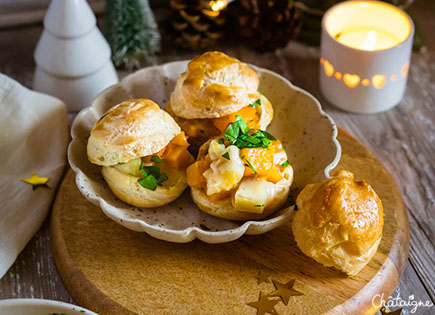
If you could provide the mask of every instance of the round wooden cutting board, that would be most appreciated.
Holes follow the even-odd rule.
[[[239,240],[224,244],[212,245],[197,240],[186,244],[177,244],[154,239],[146,234],[130,231],[106,217],[100,209],[86,200],[76,188],[73,171],[69,171],[59,190],[54,207],[51,226],[53,255],[59,272],[68,291],[78,304],[101,314],[256,314],[257,309],[247,304],[258,301],[260,292],[266,294],[276,289],[271,282],[259,282],[257,278],[260,272],[265,279],[286,283],[295,279],[293,288],[304,295],[290,296],[287,307],[278,297],[275,307],[276,314],[372,314],[378,310],[379,300],[377,294],[384,294],[385,299],[394,291],[404,270],[409,250],[409,225],[404,204],[393,180],[381,163],[368,149],[341,129],[339,138],[343,151],[342,159],[337,169],[346,169],[354,172],[357,178],[367,179],[383,201],[385,222],[382,241],[374,258],[356,277],[350,278],[332,268],[326,268],[304,255],[298,248],[293,238],[290,222],[266,234],[254,236],[244,236]],[[374,298],[375,306],[371,305]]]

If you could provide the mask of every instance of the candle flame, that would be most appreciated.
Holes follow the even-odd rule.
[[[225,1],[221,0],[216,0],[218,1],[210,1],[210,7],[212,10],[216,12],[217,11],[221,11],[226,5]]]
[[[375,30],[371,30],[364,41],[360,49],[372,51],[374,50],[377,38],[377,33]]]

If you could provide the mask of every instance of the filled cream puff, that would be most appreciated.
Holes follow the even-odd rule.
[[[356,180],[351,172],[345,171],[340,171],[337,176],[332,177],[321,182],[307,185],[299,194],[296,201],[298,210],[294,216],[292,224],[293,233],[298,246],[303,253],[327,267],[333,266],[351,276],[355,275],[369,262],[376,252],[382,236],[383,222],[383,208],[381,200],[371,186],[365,180]]]
[[[92,163],[102,166],[102,173],[105,180],[112,191],[118,198],[127,203],[135,206],[148,208],[168,204],[179,196],[187,186],[186,175],[186,167],[195,160],[187,149],[189,144],[185,135],[172,117],[151,100],[145,99],[132,99],[115,106],[106,112],[94,125],[88,140],[87,149],[88,160]]]
[[[208,52],[195,58],[188,64],[187,71],[181,74],[177,80],[175,89],[172,93],[166,109],[175,119],[189,138],[192,146],[196,149],[212,137],[222,134],[228,124],[235,121],[236,114],[241,116],[249,127],[259,129],[266,129],[273,117],[273,108],[268,99],[258,91],[259,80],[255,71],[247,65],[220,52]]]
[[[287,155],[280,141],[276,139],[266,131],[249,128],[241,116],[236,115],[236,121],[228,125],[223,135],[214,137],[201,146],[196,162],[187,168],[187,182],[191,189],[192,198],[201,210],[214,216],[234,220],[262,219],[279,209],[285,204],[293,178],[293,170],[287,159]]]

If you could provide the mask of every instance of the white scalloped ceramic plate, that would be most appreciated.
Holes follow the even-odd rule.
[[[88,200],[99,206],[108,217],[132,230],[145,232],[156,238],[168,241],[182,243],[191,241],[196,238],[209,243],[222,243],[234,240],[245,234],[260,234],[272,230],[290,219],[293,213],[292,207],[283,209],[260,221],[235,222],[214,217],[200,211],[192,201],[187,191],[171,204],[153,209],[139,208],[127,205],[115,197],[102,178],[100,167],[92,164],[87,159],[86,146],[90,131],[96,120],[111,107],[125,100],[136,98],[149,98],[164,107],[175,85],[177,77],[186,70],[188,61],[179,61],[140,70],[126,77],[118,84],[107,89],[96,98],[90,107],[83,109],[76,118],[72,127],[72,139],[68,151],[69,162],[76,174],[76,183],[79,189]],[[259,88],[273,104],[275,113],[273,121],[268,130],[283,142],[295,175],[292,191],[297,192],[308,183],[317,181],[329,176],[329,171],[338,164],[341,154],[341,148],[337,140],[337,127],[330,117],[324,113],[318,101],[307,92],[294,86],[283,77],[268,70],[252,66],[257,71],[260,81]]]
[[[75,305],[57,301],[41,299],[29,299],[12,299],[0,300],[0,314],[15,315],[48,315],[55,314],[62,315],[60,314],[69,315],[99,315],[93,312]]]

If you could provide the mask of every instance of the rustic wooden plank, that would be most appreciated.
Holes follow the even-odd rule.
[[[435,275],[432,268],[435,264],[434,247],[435,220],[434,187],[435,174],[434,165],[435,148],[434,144],[435,128],[435,115],[433,108],[435,93],[435,72],[431,63],[434,58],[428,53],[414,55],[406,94],[404,99],[398,107],[391,111],[371,117],[364,116],[358,117],[343,114],[335,110],[330,111],[337,122],[352,132],[372,149],[375,154],[380,157],[395,179],[402,193],[409,212],[411,229],[411,245],[410,260],[433,300],[434,296]],[[428,76],[426,80],[421,80],[420,75]],[[432,61],[427,64],[427,57]],[[422,93],[423,89],[429,93]]]
[[[420,0],[418,1],[414,1],[414,4],[410,8],[410,12],[413,18],[418,24],[418,26],[422,35],[425,40],[425,43],[428,50],[434,52],[435,50],[435,42],[434,38],[435,20],[434,16],[435,8],[435,1],[431,0]]]
[[[418,277],[427,291],[433,303],[435,304],[435,284],[434,280],[435,278],[434,274],[435,258],[435,251],[433,246],[421,228],[414,228],[413,232],[410,235],[410,240],[411,244],[410,249],[409,260],[411,264],[415,270]],[[419,225],[414,216],[409,214],[410,223],[411,227]]]
[[[32,0],[28,1],[4,0],[0,4],[0,28],[7,28],[37,23],[41,23],[44,17],[50,1],[48,0],[37,0],[39,1]],[[91,7],[96,14],[100,14],[104,11],[105,5],[105,0],[88,0]]]
[[[392,175],[401,190],[405,202],[409,210],[411,230],[411,246],[410,259],[424,285],[433,301],[435,297],[435,276],[433,269],[435,262],[434,248],[435,220],[434,188],[435,178],[434,160],[435,154],[435,114],[433,107],[435,100],[435,66],[434,51],[428,50],[423,53],[414,53],[410,73],[408,86],[404,99],[396,108],[385,113],[373,115],[364,115],[347,113],[335,108],[323,98],[318,88],[317,80],[309,80],[317,77],[318,64],[310,62],[310,58],[318,59],[317,50],[307,50],[301,45],[295,44],[282,53],[287,60],[290,69],[292,81],[299,86],[314,94],[339,125],[352,133],[371,149],[383,162]],[[273,62],[272,66],[278,67],[279,62]]]
[[[431,300],[430,296],[427,294],[426,289],[422,286],[421,282],[415,280],[416,278],[418,279],[417,275],[412,265],[408,263],[401,281],[400,285],[396,288],[395,292],[390,297],[394,298],[400,297],[402,300],[407,301],[413,296],[414,300],[421,301],[424,303]],[[401,314],[406,315],[412,314],[425,315],[432,315],[434,311],[434,307],[419,307],[413,312],[413,306],[406,306]],[[392,307],[391,310],[395,310],[401,307]],[[381,315],[380,312],[376,315]]]
[[[389,112],[376,115],[355,115],[342,112],[325,103],[319,92],[317,80],[318,72],[318,50],[292,42],[287,48],[274,53],[258,54],[240,47],[224,47],[226,51],[243,60],[265,67],[282,74],[297,85],[309,91],[321,100],[325,108],[343,128],[351,132],[373,151],[382,161],[393,176],[401,191],[410,214],[411,240],[410,260],[412,265],[407,267],[400,286],[402,298],[414,294],[417,298],[426,299],[422,295],[425,289],[434,301],[434,214],[434,166],[435,134],[434,130],[435,76],[435,42],[433,34],[435,23],[433,16],[435,9],[435,1],[416,1],[411,10],[419,24],[427,46],[426,52],[413,55],[407,92],[400,106]],[[0,280],[0,298],[13,297],[31,297],[30,285],[33,287],[35,297],[57,298],[66,301],[71,301],[69,297],[63,290],[55,269],[51,268],[48,258],[37,258],[50,256],[48,239],[42,239],[42,235],[47,235],[47,224],[42,229],[27,246],[7,275]],[[34,68],[33,51],[42,29],[39,25],[0,31],[0,71],[30,87]],[[189,59],[198,52],[181,51],[166,43],[162,54],[158,59],[158,63],[181,59]],[[52,283],[46,283],[30,274],[35,270],[28,265],[37,265],[37,261],[44,276],[51,279]],[[23,279],[27,279],[28,290],[24,289]],[[43,286],[38,294],[35,289],[39,284]],[[20,292],[17,283],[22,287]],[[15,283],[15,287],[8,283]]]
[[[41,26],[38,25],[29,27],[6,30],[0,30],[0,72],[1,72],[17,80],[22,84],[30,88],[32,85],[33,73],[35,65],[33,59],[33,53],[42,30]]]
[[[278,312],[284,314],[320,314],[333,309],[341,314],[369,314],[378,308],[372,304],[373,295],[383,293],[387,297],[393,292],[403,271],[406,260],[401,258],[400,252],[407,251],[409,234],[404,206],[397,189],[380,162],[362,145],[341,129],[338,137],[343,147],[343,155],[338,168],[350,167],[358,175],[374,181],[373,185],[384,201],[384,235],[377,253],[371,262],[357,277],[349,278],[336,270],[324,268],[311,259],[301,254],[294,241],[289,223],[264,235],[243,237],[239,240],[228,243],[211,245],[196,241],[186,244],[177,244],[165,242],[126,229],[106,217],[97,207],[90,204],[80,193],[75,184],[75,175],[70,169],[59,190],[53,210],[52,225],[53,255],[60,274],[72,296],[85,307],[106,314],[126,314],[130,311],[141,314],[161,311],[172,314],[178,313],[182,314],[195,313],[200,310],[204,313],[224,313],[232,308],[234,314],[245,314],[248,310],[244,302],[258,294],[258,287],[250,280],[261,270],[268,269],[277,280],[278,274],[285,279],[296,279],[306,294]],[[319,296],[324,300],[322,304],[317,303]],[[207,289],[213,287],[213,294]],[[141,304],[135,301],[148,301]]]
[[[49,299],[73,303],[72,299],[64,287],[57,273],[51,253],[50,241],[49,218],[47,218],[41,228],[31,240],[19,256],[14,264],[0,281],[0,299],[11,298],[40,298]]]

